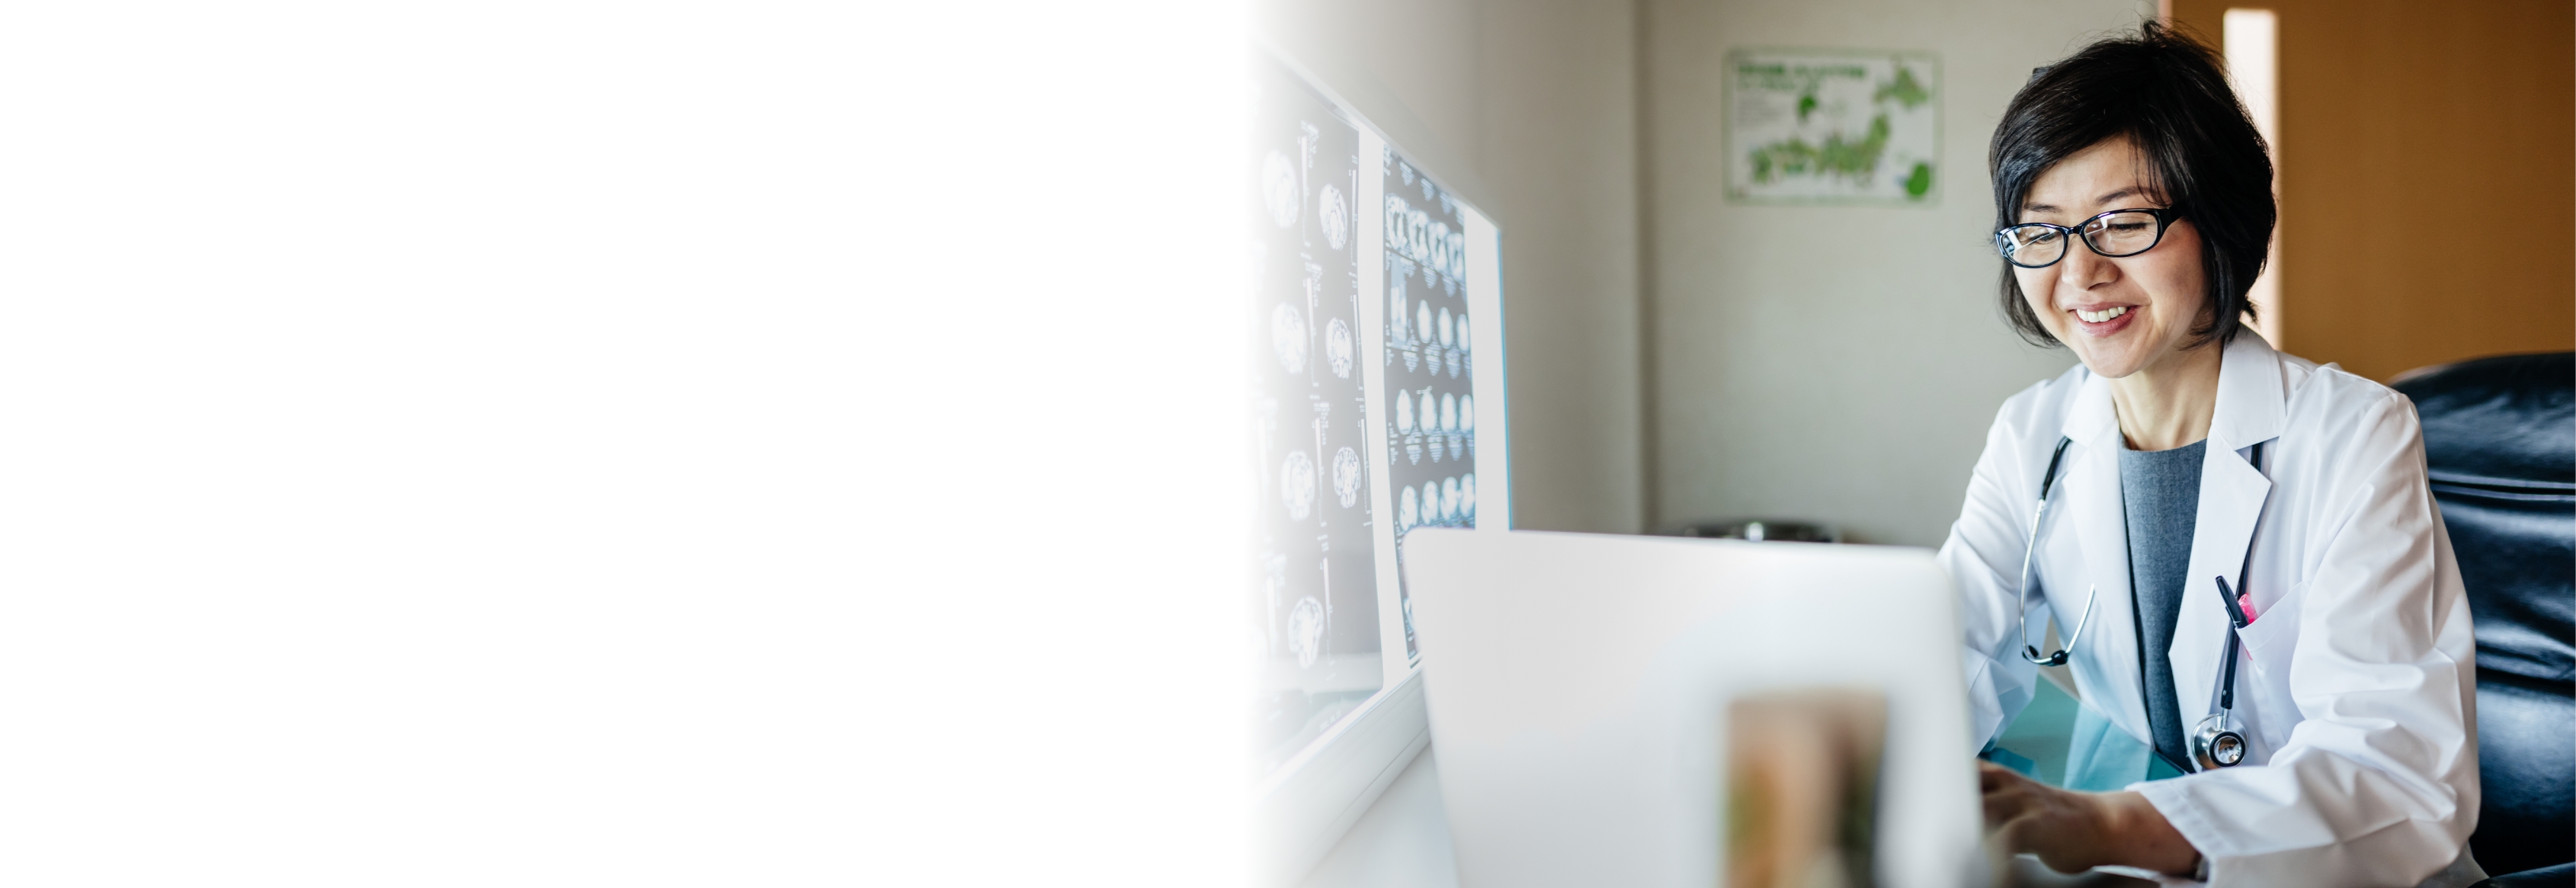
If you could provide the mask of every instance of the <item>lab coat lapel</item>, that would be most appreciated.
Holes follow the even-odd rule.
[[[2222,575],[2236,592],[2244,595],[2244,569],[2272,484],[2260,469],[2248,461],[2253,446],[2278,437],[2285,416],[2286,388],[2277,353],[2249,329],[2224,351],[2214,416],[2205,453],[2193,541],[2170,657],[2185,733],[2215,709],[2229,619],[2215,580]],[[2240,689],[2250,666],[2240,651],[2238,667]]]
[[[2149,738],[2137,672],[2139,657],[2130,594],[2128,553],[2117,456],[2122,445],[2107,379],[2088,374],[2061,431],[2071,442],[2065,479],[2063,524],[2074,531],[2082,558],[2081,576],[2068,576],[2050,591],[2062,631],[2082,613],[2086,583],[2099,591],[2078,654],[2088,657],[2101,680],[2083,685],[2086,694],[2105,693],[2110,699],[2096,702],[2096,709],[2134,737]]]

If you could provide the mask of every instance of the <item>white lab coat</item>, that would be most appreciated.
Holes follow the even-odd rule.
[[[2410,400],[2367,379],[2276,352],[2250,329],[2224,349],[2183,602],[2169,657],[2185,736],[2216,706],[2227,618],[2213,578],[2222,576],[2256,602],[2256,619],[2242,634],[2234,714],[2251,750],[2244,765],[2134,786],[2208,859],[2212,885],[2445,885],[2475,878],[2464,844],[2476,824],[2480,787],[2474,735],[2474,649],[2470,613],[2444,525],[2428,489],[2419,423]],[[1993,739],[2032,697],[2037,670],[2019,655],[2021,606],[2016,584],[2042,474],[2061,435],[2071,440],[2034,556],[2033,635],[2053,611],[2062,633],[2071,631],[2093,586],[2100,596],[2070,662],[2085,703],[2142,743],[2148,739],[2118,466],[2121,442],[2108,382],[2080,365],[2009,398],[1994,421],[1959,518],[1939,556],[1958,588],[1973,725],[1981,739]],[[2254,445],[2265,442],[2263,469],[2248,464]]]

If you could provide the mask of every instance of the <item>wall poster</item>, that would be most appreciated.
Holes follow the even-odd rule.
[[[1728,55],[1724,112],[1728,197],[1739,202],[1937,204],[1940,181],[1940,69],[1937,57],[1927,52],[1738,49]]]

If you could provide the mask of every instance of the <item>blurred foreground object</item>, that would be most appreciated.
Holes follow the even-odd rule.
[[[1821,688],[1864,689],[1884,700],[1879,753],[1825,753],[1818,762],[1775,761],[1787,783],[1809,794],[1751,805],[1752,813],[1796,817],[1815,838],[1743,842],[1757,853],[1788,852],[1789,882],[1819,871],[1811,851],[1828,854],[1847,834],[1817,822],[1860,811],[1822,780],[1792,774],[1872,771],[1868,861],[1848,882],[1895,888],[1952,888],[1991,881],[1979,847],[1979,804],[1950,582],[1929,550],[1878,546],[1802,546],[1635,536],[1429,528],[1413,533],[1406,552],[1424,661],[1423,686],[1460,884],[1488,888],[1616,885],[1625,888],[1700,888],[1728,884],[1740,808],[1730,786],[1729,738],[1803,729],[1763,723],[1736,734],[1737,716],[1769,717],[1734,702]],[[1817,638],[1829,635],[1839,645],[1831,656],[1816,656]],[[1787,821],[1743,823],[1756,835]],[[1848,733],[1866,736],[1865,720],[1854,716]]]
[[[1872,859],[1878,779],[1886,732],[1887,711],[1885,696],[1869,688],[1811,688],[1759,693],[1736,698],[1727,719],[1726,847],[1729,888],[1838,888],[1874,885]]]
[[[2414,401],[2421,421],[2430,485],[2442,512],[2472,608],[2477,642],[2477,729],[2483,800],[2471,849],[2484,869],[2504,874],[2576,861],[2576,719],[2576,513],[2576,351],[2481,358],[2411,371],[2393,379],[2393,387]]]
[[[1835,543],[1843,541],[1839,527],[1828,524],[1783,520],[1749,519],[1745,520],[1696,523],[1683,526],[1667,535],[1698,538],[1718,538],[1754,541]]]

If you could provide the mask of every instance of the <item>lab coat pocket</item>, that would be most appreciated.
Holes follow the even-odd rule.
[[[2296,644],[2301,607],[2309,584],[2303,581],[2285,595],[2257,613],[2252,622],[2238,633],[2257,675],[2270,681],[2286,681],[2291,656]]]

